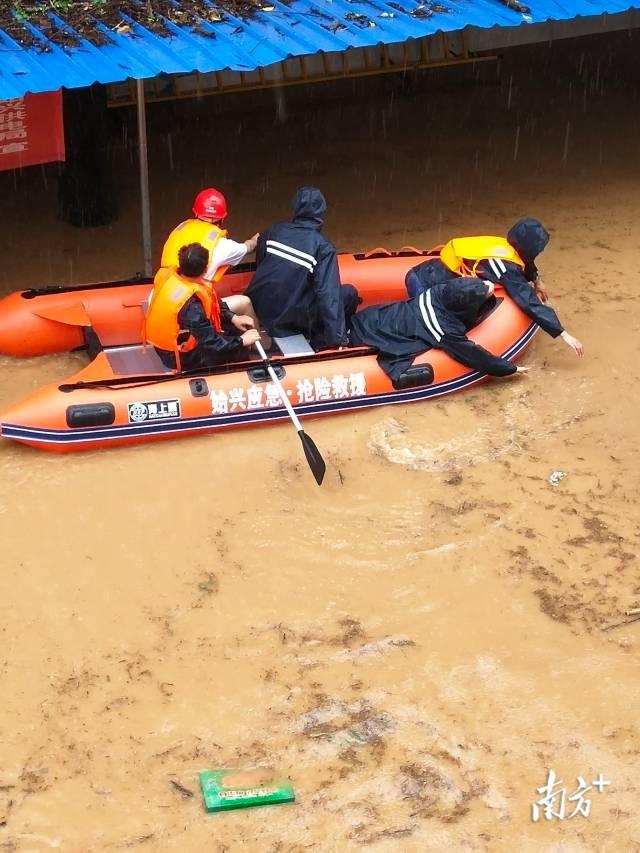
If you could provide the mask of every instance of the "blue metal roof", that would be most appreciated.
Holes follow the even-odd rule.
[[[49,18],[75,38],[78,46],[62,48],[29,23],[25,25],[38,44],[25,49],[0,29],[0,100],[19,97],[26,93],[87,86],[95,82],[112,83],[130,78],[145,79],[164,73],[210,72],[224,70],[246,71],[269,65],[293,56],[342,51],[348,48],[397,43],[430,35],[438,31],[455,31],[470,26],[483,28],[504,27],[621,12],[639,4],[624,0],[524,0],[529,8],[528,14],[517,11],[498,0],[424,0],[295,0],[289,3],[273,0],[273,11],[258,11],[249,19],[241,19],[224,11],[224,20],[214,23],[202,22],[198,31],[166,21],[167,36],[158,35],[123,15],[128,32],[116,32],[97,22],[96,27],[106,38],[107,44],[97,46],[89,42],[51,12]]]

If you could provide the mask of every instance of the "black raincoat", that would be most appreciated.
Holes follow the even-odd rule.
[[[246,293],[263,325],[271,336],[304,335],[316,349],[348,344],[347,330],[350,319],[360,301],[356,289],[350,285],[341,285],[335,246],[321,233],[327,206],[323,194],[317,188],[305,187],[297,191],[292,203],[294,215],[292,222],[278,222],[269,227],[259,237],[256,251],[257,269]]]
[[[531,284],[537,277],[538,272],[534,260],[544,249],[549,241],[549,234],[538,220],[531,218],[525,218],[517,222],[508,232],[507,239],[525,263],[525,270],[513,263],[496,259],[480,261],[476,269],[477,275],[482,278],[502,285],[508,294],[524,313],[534,321],[546,332],[554,338],[560,335],[564,329],[555,311],[548,305],[541,302]],[[406,286],[410,296],[416,296],[438,283],[458,278],[455,273],[448,269],[438,258],[423,263],[410,270],[406,278]]]
[[[368,308],[355,315],[352,321],[350,341],[353,346],[371,346],[378,350],[378,363],[394,382],[409,368],[416,356],[432,348],[442,349],[459,362],[484,374],[504,376],[514,373],[517,367],[504,358],[495,356],[466,337],[466,330],[477,318],[480,310],[487,298],[487,286],[476,278],[463,277],[437,284],[417,298]]]

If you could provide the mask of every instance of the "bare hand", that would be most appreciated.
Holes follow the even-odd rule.
[[[561,337],[566,344],[573,349],[578,356],[582,356],[584,353],[584,348],[581,342],[576,338],[568,333],[569,332],[563,331]]]
[[[516,370],[512,373],[503,375],[499,378],[506,379],[513,378],[519,374],[528,373],[530,369],[529,367],[516,366]]]
[[[543,281],[539,277],[534,284],[535,293],[539,298],[542,303],[547,303],[549,300],[549,295],[545,285]]]
[[[248,315],[242,315],[236,314],[231,318],[231,322],[234,327],[240,331],[244,332],[255,327],[254,319]]]
[[[255,252],[257,246],[257,242],[260,235],[257,233],[250,238],[245,241],[245,246],[246,244],[248,254]]]
[[[255,329],[250,329],[241,335],[241,339],[243,346],[248,347],[260,340],[260,333]]]

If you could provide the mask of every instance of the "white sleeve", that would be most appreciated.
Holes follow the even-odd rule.
[[[222,266],[228,265],[233,266],[241,262],[247,254],[247,249],[246,244],[222,237],[216,245],[211,255],[209,265],[205,274],[204,278],[208,280],[212,280],[217,270]]]

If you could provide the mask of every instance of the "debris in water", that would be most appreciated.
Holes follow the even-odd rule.
[[[263,769],[242,772],[226,769],[200,772],[200,781],[206,809],[210,812],[291,802],[295,800],[294,790],[288,782],[274,779],[271,770]]]
[[[206,578],[198,583],[198,589],[205,594],[212,595],[218,593],[219,589],[219,582],[217,576],[212,572],[206,573]]]
[[[360,658],[383,654],[391,649],[405,647],[415,646],[416,642],[405,636],[397,636],[393,637],[388,637],[362,645],[350,650],[344,650],[340,652],[335,656],[337,660],[343,660]]]
[[[640,621],[640,616],[636,616],[633,618],[629,619],[607,626],[603,627],[601,630],[604,632],[620,627],[632,624],[636,622]]]
[[[148,834],[128,838],[123,840],[120,844],[120,846],[127,847],[132,847],[146,842],[154,838],[154,833],[146,833]]]
[[[365,733],[355,730],[346,730],[346,736],[349,741],[358,745],[364,745],[368,743],[370,739]]]
[[[549,485],[555,486],[559,484],[567,476],[567,472],[559,471],[561,470],[557,470],[552,472],[548,478]]]
[[[194,797],[193,791],[187,788],[180,783],[174,780],[170,780],[170,783],[173,787],[182,797],[186,799]]]

